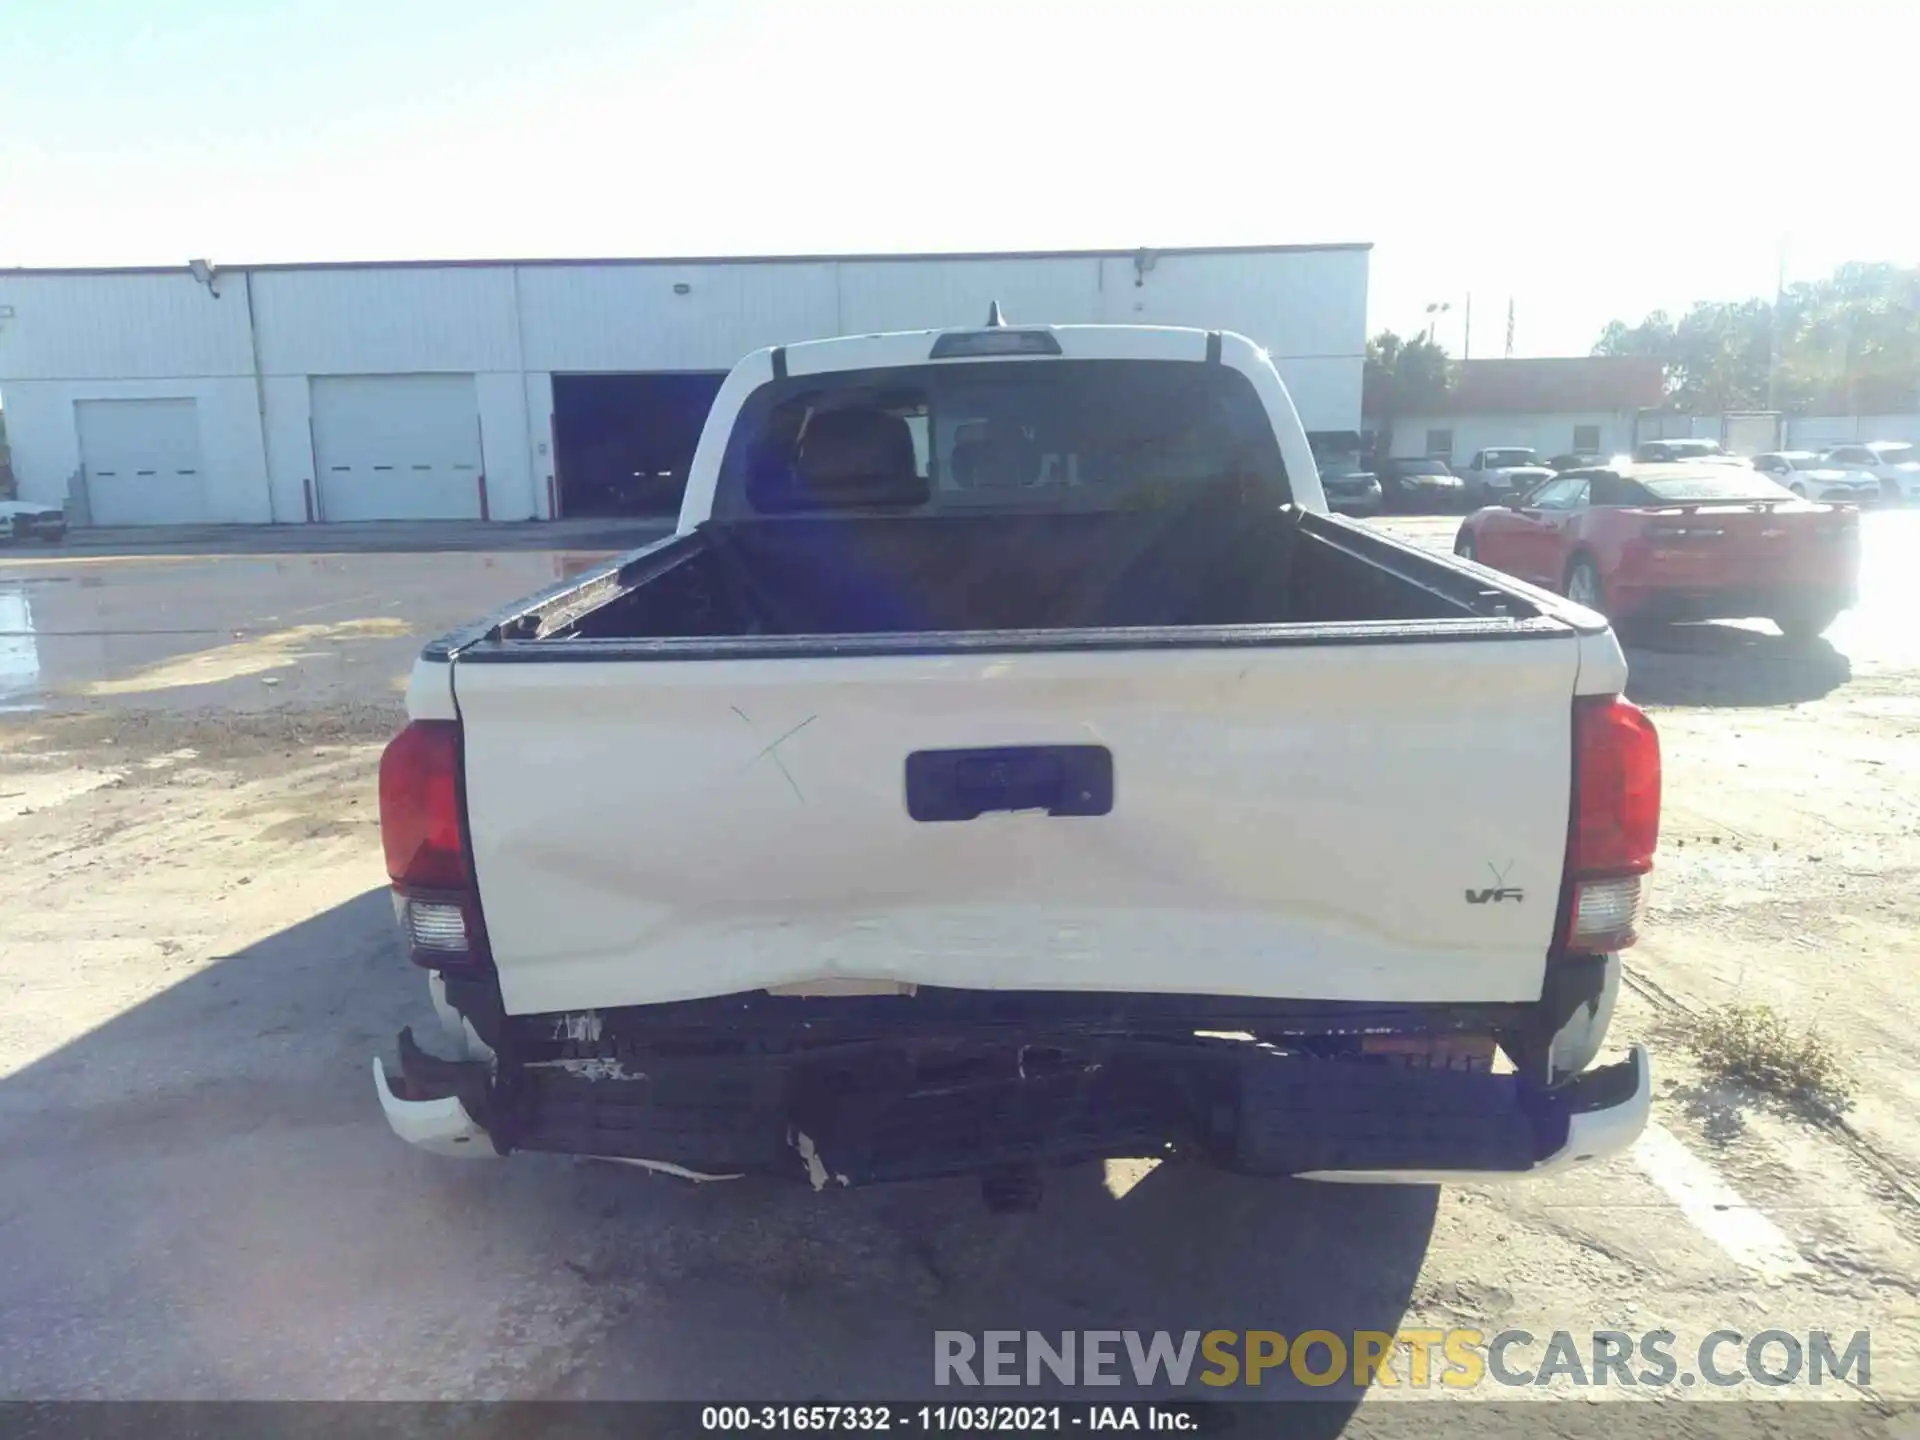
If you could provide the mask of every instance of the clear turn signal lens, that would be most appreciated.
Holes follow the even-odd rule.
[[[409,946],[414,950],[453,954],[464,954],[470,949],[464,910],[459,904],[428,901],[404,896],[395,896],[397,915]]]
[[[1577,882],[1568,940],[1569,949],[1583,953],[1605,953],[1622,949],[1634,943],[1639,923],[1645,909],[1649,888],[1647,875],[1636,874],[1603,879],[1581,880]]]

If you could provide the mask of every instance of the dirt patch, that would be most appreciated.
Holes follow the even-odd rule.
[[[0,720],[0,777],[8,767],[81,754],[109,757],[118,764],[139,764],[187,750],[215,767],[276,755],[289,759],[316,748],[384,744],[406,722],[404,704],[397,696],[393,701],[334,706],[324,709],[287,709],[241,712],[210,710],[179,712],[123,710],[28,715]]]

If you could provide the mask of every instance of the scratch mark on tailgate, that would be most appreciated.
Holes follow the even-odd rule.
[[[763,759],[770,759],[802,805],[807,803],[804,794],[778,753],[780,746],[813,723],[819,717],[815,714],[793,726],[764,746],[741,768],[742,774]],[[728,707],[751,728],[755,727],[751,719],[738,705]]]

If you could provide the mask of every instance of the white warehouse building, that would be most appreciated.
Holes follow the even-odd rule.
[[[66,505],[75,523],[105,525],[459,518],[507,521],[672,509],[709,404],[725,371],[753,348],[835,335],[980,324],[996,300],[1011,323],[1168,323],[1242,332],[1270,350],[1309,430],[1359,430],[1364,351],[1368,246],[1331,245],[1001,254],[754,259],[360,263],[82,270],[0,270],[0,392],[19,498]]]

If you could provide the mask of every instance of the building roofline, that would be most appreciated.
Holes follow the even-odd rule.
[[[963,252],[891,252],[715,256],[430,259],[277,262],[256,264],[216,263],[217,270],[231,272],[331,271],[335,270],[691,266],[759,264],[888,263],[898,262],[1132,258],[1144,254],[1160,257],[1353,251],[1364,252],[1372,250],[1371,242],[1294,243],[1112,249],[1028,250]],[[0,267],[0,277],[77,276],[171,274],[186,271],[186,260],[178,264],[85,267]]]

